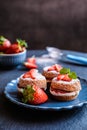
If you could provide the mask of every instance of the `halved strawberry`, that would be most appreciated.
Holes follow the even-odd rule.
[[[30,63],[36,64],[36,58],[34,57],[30,57],[29,59],[28,57],[26,61]]]
[[[58,80],[69,81],[73,80],[67,75],[69,74],[58,74],[57,79]]]
[[[67,75],[69,74],[65,74],[65,77],[62,79],[65,81],[71,81],[72,79]]]
[[[50,66],[48,69],[48,71],[52,71],[55,70],[55,66],[53,65],[54,66]]]
[[[58,74],[57,79],[58,80],[62,80],[63,79],[65,75],[63,74]]]
[[[23,76],[23,78],[31,78],[35,79],[36,75],[36,73],[39,71],[36,69],[31,69],[30,71],[26,72]]]
[[[31,78],[35,79],[36,75],[38,72],[38,70],[36,69],[32,69],[31,68],[30,73]]]
[[[29,62],[24,62],[24,66],[29,69],[36,69],[37,67],[37,65],[33,63]]]
[[[37,105],[35,104],[40,104],[46,102],[48,100],[48,96],[47,95],[42,89],[37,86],[33,85],[34,86],[29,86],[28,84],[27,88],[26,86],[23,92],[23,97],[22,101],[26,103],[34,104]]]
[[[26,72],[23,76],[23,78],[29,78],[30,76],[29,70],[28,72]]]
[[[58,71],[59,72],[62,68],[62,66],[58,64],[55,64],[55,68],[57,72]]]
[[[62,68],[62,66],[58,64],[54,64],[56,65],[52,65],[52,66],[48,68],[48,71],[52,71],[55,70],[59,72]]]

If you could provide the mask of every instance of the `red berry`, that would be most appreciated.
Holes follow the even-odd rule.
[[[20,45],[16,44],[12,44],[9,48],[6,53],[11,54],[22,52],[20,51],[22,50]]]
[[[58,74],[57,79],[58,80],[63,80],[63,79],[65,75],[63,74]]]
[[[31,104],[36,104],[34,105],[39,104],[46,102],[48,100],[48,96],[47,95],[42,89],[35,85],[31,86],[27,86],[24,90],[23,95],[24,102],[25,101]]]
[[[57,72],[58,71],[59,72],[62,68],[62,66],[58,64],[55,64],[55,68]]]
[[[47,71],[51,71],[55,70],[59,72],[62,68],[62,66],[57,64],[53,65],[47,69],[49,70]]]
[[[3,52],[4,52],[10,47],[11,43],[9,40],[2,36],[0,36],[0,51]]]
[[[37,67],[37,65],[33,63],[29,62],[24,62],[24,66],[29,69],[36,69]]]
[[[31,63],[36,64],[36,58],[34,57],[30,57],[32,58],[27,58],[27,62]]]
[[[67,75],[69,74],[65,74],[65,77],[62,79],[65,81],[71,81],[72,79]]]
[[[67,75],[69,74],[58,74],[57,79],[58,80],[69,81],[73,80]]]
[[[39,72],[35,69],[31,69],[30,71],[26,72],[23,76],[23,78],[31,78],[35,79],[36,75],[37,72]]]
[[[55,66],[53,65],[54,66],[50,66],[48,69],[48,71],[52,71],[55,70]]]

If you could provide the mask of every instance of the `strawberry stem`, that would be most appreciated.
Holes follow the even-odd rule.
[[[28,48],[26,47],[28,47],[26,41],[21,39],[16,39],[17,42],[20,46]]]
[[[6,38],[2,36],[0,36],[0,45],[3,45],[3,41],[4,42]]]
[[[23,95],[22,102],[27,103],[29,101],[33,101],[34,100],[34,96],[35,90],[34,91],[33,86],[27,85],[27,87],[25,87],[23,91]]]

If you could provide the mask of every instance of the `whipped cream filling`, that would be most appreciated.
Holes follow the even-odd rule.
[[[52,81],[58,83],[56,82],[66,84],[72,84],[76,82],[79,82],[79,79],[73,79],[70,81],[58,80],[57,81],[57,77],[55,77],[55,79],[54,77]]]
[[[64,93],[58,92],[56,92],[50,89],[50,93],[55,96],[73,96],[80,93],[78,92],[80,91],[68,92]]]

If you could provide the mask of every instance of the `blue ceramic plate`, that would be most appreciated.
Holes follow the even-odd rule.
[[[60,61],[68,63],[80,65],[87,66],[87,61],[80,61],[79,58],[78,60],[74,60],[72,57],[70,58],[69,59],[67,54],[63,55],[62,54],[62,58],[61,56]],[[86,57],[84,55],[83,57],[86,59]],[[73,55],[75,54],[70,54]],[[77,57],[78,58],[78,55]]]
[[[56,111],[63,110],[71,109],[73,108],[80,107],[87,103],[87,82],[83,79],[79,79],[81,80],[82,90],[81,90],[79,95],[75,100],[66,102],[60,102],[53,99],[51,97],[49,94],[49,92],[47,92],[49,97],[49,99],[46,103],[39,105],[31,105],[23,103],[21,101],[17,94],[17,78],[16,80],[12,80],[10,83],[9,82],[5,88],[4,92],[6,97],[12,102],[23,107],[31,109],[44,110],[50,110],[48,111],[52,110]]]

